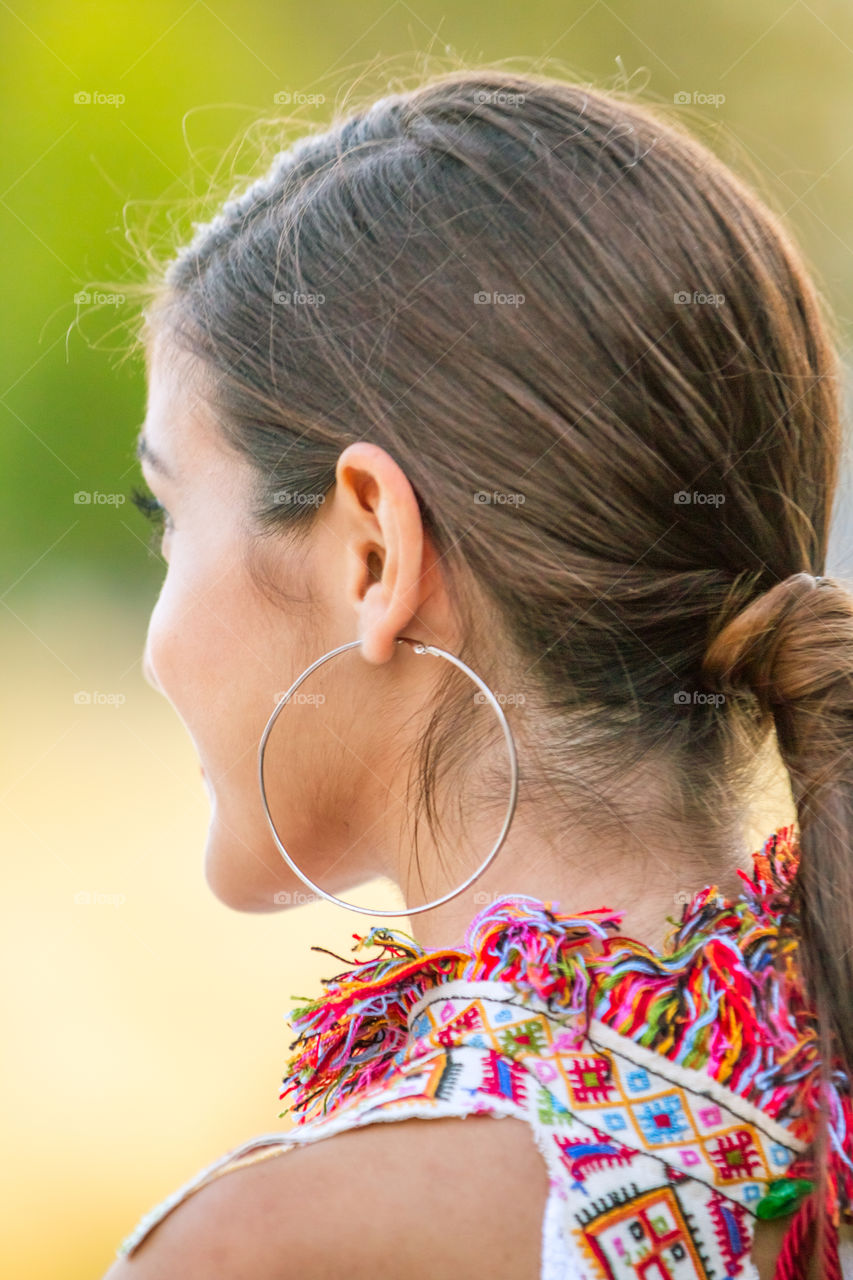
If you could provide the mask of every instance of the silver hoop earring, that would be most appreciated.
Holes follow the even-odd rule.
[[[307,886],[330,902],[361,914],[388,917],[411,916],[431,909],[448,901],[470,886],[490,865],[504,841],[515,811],[518,787],[518,766],[514,739],[504,713],[492,691],[469,666],[445,650],[405,637],[397,637],[396,644],[408,643],[417,654],[427,653],[447,659],[464,672],[476,683],[499,717],[505,736],[509,756],[511,775],[510,798],[502,829],[495,844],[480,867],[457,888],[430,903],[404,911],[368,909],[345,901],[327,892],[314,883],[295,863],[281,841],[271,816],[264,783],[263,766],[265,748],[272,728],[281,711],[304,680],[324,662],[361,644],[360,640],[349,642],[326,653],[308,667],[295,681],[279,701],[266,726],[259,745],[259,781],[262,803],[276,845],[291,869]]]

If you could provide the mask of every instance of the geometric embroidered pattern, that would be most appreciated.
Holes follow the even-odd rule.
[[[753,1236],[754,1206],[772,1179],[782,1175],[804,1145],[768,1116],[749,1114],[749,1107],[701,1072],[686,1070],[593,1022],[585,1043],[533,995],[524,999],[506,982],[459,979],[432,990],[410,1010],[408,1042],[394,1057],[393,1069],[377,1086],[342,1103],[329,1117],[259,1140],[291,1147],[379,1120],[473,1114],[514,1115],[527,1120],[550,1173],[550,1192],[543,1232],[541,1280],[629,1280],[684,1280],[756,1275],[748,1258]],[[155,1210],[120,1247],[128,1254],[159,1219]],[[164,1212],[204,1181],[207,1170],[176,1195]],[[252,1145],[246,1144],[229,1154],[233,1160]]]

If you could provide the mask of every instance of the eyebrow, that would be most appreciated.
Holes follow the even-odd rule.
[[[147,462],[152,469],[158,472],[165,478],[173,483],[178,483],[169,466],[164,461],[151,447],[144,434],[140,433],[136,442],[135,455],[138,460]]]

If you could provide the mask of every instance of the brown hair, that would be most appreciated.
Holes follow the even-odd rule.
[[[831,317],[780,219],[730,168],[656,106],[546,76],[479,70],[448,72],[374,102],[279,152],[266,175],[226,203],[154,281],[147,336],[165,332],[210,375],[205,392],[226,437],[257,469],[257,532],[307,533],[345,445],[365,437],[389,452],[409,477],[465,626],[463,656],[490,681],[509,678],[548,730],[531,737],[523,775],[528,795],[555,795],[597,831],[649,817],[645,796],[625,783],[653,773],[668,780],[656,817],[686,832],[696,857],[733,844],[772,727],[793,785],[802,853],[795,893],[805,972],[816,1002],[826,1063],[833,1044],[853,1070],[853,865],[853,607],[844,586],[807,577],[823,571],[842,441],[837,340]],[[464,760],[471,698],[468,686],[451,703],[440,697],[423,743],[419,777],[430,816],[437,762]]]

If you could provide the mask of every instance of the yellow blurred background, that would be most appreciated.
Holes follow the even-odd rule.
[[[75,490],[126,491],[136,478],[131,453],[146,394],[139,360],[122,361],[122,316],[74,299],[96,280],[141,278],[123,228],[151,223],[164,241],[188,230],[197,199],[237,137],[255,120],[282,113],[275,95],[320,95],[306,110],[325,113],[352,84],[379,93],[420,70],[509,60],[599,84],[646,86],[649,99],[685,103],[677,111],[787,215],[841,317],[848,343],[852,269],[853,147],[848,138],[853,91],[853,13],[846,2],[689,6],[672,2],[493,5],[422,3],[153,3],[146,6],[43,0],[1,6],[3,118],[10,124],[1,162],[4,271],[0,469],[4,482],[0,632],[3,672],[2,918],[4,1043],[1,1276],[97,1280],[139,1217],[213,1158],[252,1135],[282,1127],[278,1089],[292,1035],[283,1015],[339,967],[311,944],[349,955],[353,932],[365,933],[373,921],[324,903],[270,916],[240,916],[214,900],[202,876],[208,805],[192,743],[171,708],[143,681],[139,660],[163,565],[148,552],[142,518],[128,509],[74,506]],[[791,814],[782,778],[752,819],[751,846]],[[828,572],[847,574],[850,542],[849,480],[845,478]],[[376,906],[395,907],[377,885]]]

